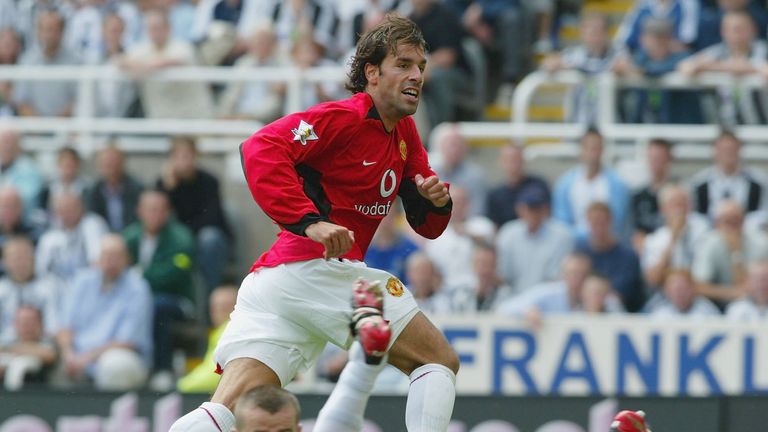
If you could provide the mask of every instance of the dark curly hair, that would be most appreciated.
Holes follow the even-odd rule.
[[[390,13],[385,16],[384,20],[369,32],[362,36],[356,47],[356,51],[350,62],[350,71],[348,75],[348,81],[345,86],[351,93],[359,93],[364,91],[368,82],[365,76],[365,64],[371,64],[379,67],[388,53],[396,54],[398,45],[402,43],[415,46],[426,51],[426,43],[420,29],[412,20],[395,13]]]

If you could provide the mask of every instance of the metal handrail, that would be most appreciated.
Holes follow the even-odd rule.
[[[242,139],[263,125],[253,121],[214,119],[149,119],[97,118],[94,113],[94,101],[95,83],[100,80],[131,80],[130,76],[110,66],[0,66],[0,80],[71,80],[78,83],[79,106],[75,118],[16,118],[0,119],[0,125],[31,133],[79,134],[78,143],[86,153],[95,147],[95,136],[105,134],[127,134],[144,136],[189,133]],[[608,73],[598,76],[600,120],[598,124],[607,140],[641,143],[653,137],[690,142],[709,141],[717,135],[719,128],[715,125],[622,124],[615,121],[615,93],[620,86],[652,86],[656,88],[700,88],[733,87],[756,88],[765,86],[765,80],[759,76],[737,77],[727,74],[708,73],[691,78],[676,74],[670,74],[658,79],[636,78],[620,78]],[[534,94],[543,85],[557,83],[568,85],[578,85],[586,79],[584,74],[574,71],[564,71],[553,73],[539,71],[528,75],[516,88],[513,101],[514,115],[510,122],[468,122],[458,124],[462,133],[471,138],[511,138],[548,137],[564,141],[574,141],[584,132],[584,124],[530,122],[527,113]],[[190,81],[223,83],[241,81],[283,82],[287,84],[286,113],[300,110],[302,84],[308,82],[343,82],[346,77],[346,69],[339,66],[312,68],[304,70],[294,67],[174,67],[155,73],[148,79],[164,81]],[[768,125],[746,125],[734,128],[737,135],[746,141],[763,142],[768,138]],[[763,150],[750,151],[757,157],[763,157]],[[232,145],[221,145],[220,151],[227,151]],[[217,146],[207,147],[210,151],[218,151]]]

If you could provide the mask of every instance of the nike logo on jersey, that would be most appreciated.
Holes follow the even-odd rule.
[[[370,162],[365,160],[362,162],[363,166],[369,166],[373,165],[377,163],[376,161]]]
[[[291,130],[294,135],[293,141],[300,141],[302,145],[306,145],[308,141],[314,140],[318,140],[318,136],[314,133],[313,125],[308,124],[303,120],[301,120],[299,126]]]

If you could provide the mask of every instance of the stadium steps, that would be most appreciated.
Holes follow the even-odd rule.
[[[623,16],[627,12],[630,10],[635,2],[631,0],[586,0],[582,10],[584,12],[593,12],[602,13],[610,16],[617,15]]]
[[[537,122],[560,122],[565,120],[566,111],[564,105],[564,101],[568,91],[568,86],[554,84],[542,86],[534,96],[528,114],[529,120]],[[625,13],[630,10],[634,2],[630,0],[586,0],[582,12],[601,13],[609,16],[611,24],[611,38],[615,33]],[[495,103],[488,105],[484,111],[485,118],[490,121],[508,121],[512,115],[511,100],[500,104],[497,100]],[[577,44],[579,40],[578,20],[574,19],[564,22],[559,31],[560,44],[564,47],[571,46]],[[537,54],[536,61],[540,61],[544,57]]]

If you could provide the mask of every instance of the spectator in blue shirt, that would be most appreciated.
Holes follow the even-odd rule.
[[[554,187],[552,211],[554,217],[572,228],[577,236],[584,236],[588,230],[588,225],[586,216],[589,205],[594,202],[607,202],[613,215],[613,233],[621,238],[629,238],[628,229],[626,218],[628,213],[630,196],[628,188],[613,169],[604,165],[602,161],[603,149],[603,137],[597,129],[589,129],[581,138],[581,164],[564,173],[557,181]]]
[[[0,184],[12,185],[16,188],[24,203],[24,219],[29,223],[39,203],[39,196],[44,183],[44,179],[35,161],[23,154],[20,143],[21,136],[14,130],[0,128]]]
[[[650,18],[668,19],[672,24],[675,50],[682,50],[693,44],[697,36],[700,11],[700,5],[698,0],[638,0],[633,8],[625,17],[617,33],[615,39],[620,46],[633,52],[640,47],[640,39],[643,23]]]
[[[383,269],[394,275],[402,281],[405,281],[405,264],[407,259],[411,254],[419,249],[417,245],[409,239],[398,226],[399,219],[402,213],[398,210],[392,209],[388,215],[382,220],[368,249],[364,260],[369,267]]]
[[[589,256],[592,262],[593,270],[609,279],[613,288],[620,298],[625,308],[630,312],[636,312],[642,307],[645,300],[644,289],[639,259],[634,250],[620,243],[611,230],[611,224],[612,214],[611,209],[607,204],[600,202],[594,202],[587,208],[587,217],[590,229],[589,238],[577,243],[576,250]]]
[[[655,78],[674,71],[678,64],[689,55],[688,51],[674,51],[673,28],[671,22],[663,19],[649,18],[644,22],[639,48],[631,54],[626,52],[616,60],[612,68],[615,73],[626,76],[640,76]],[[623,107],[626,121],[630,123],[701,123],[702,119],[697,96],[688,91],[630,89],[621,100],[626,102]]]
[[[152,353],[152,300],[149,285],[138,273],[129,269],[128,251],[124,241],[119,235],[109,234],[103,238],[98,266],[81,271],[75,279],[65,302],[62,331],[56,336],[63,361],[58,376],[59,383],[70,384],[93,379],[97,388],[108,390],[125,390],[141,387],[145,381]]]
[[[499,228],[507,222],[517,219],[518,215],[515,209],[518,198],[523,191],[532,187],[544,191],[548,202],[552,199],[547,181],[541,177],[528,174],[525,168],[525,160],[522,147],[513,142],[500,149],[498,160],[504,176],[503,182],[492,188],[488,194],[486,205],[486,216]]]

